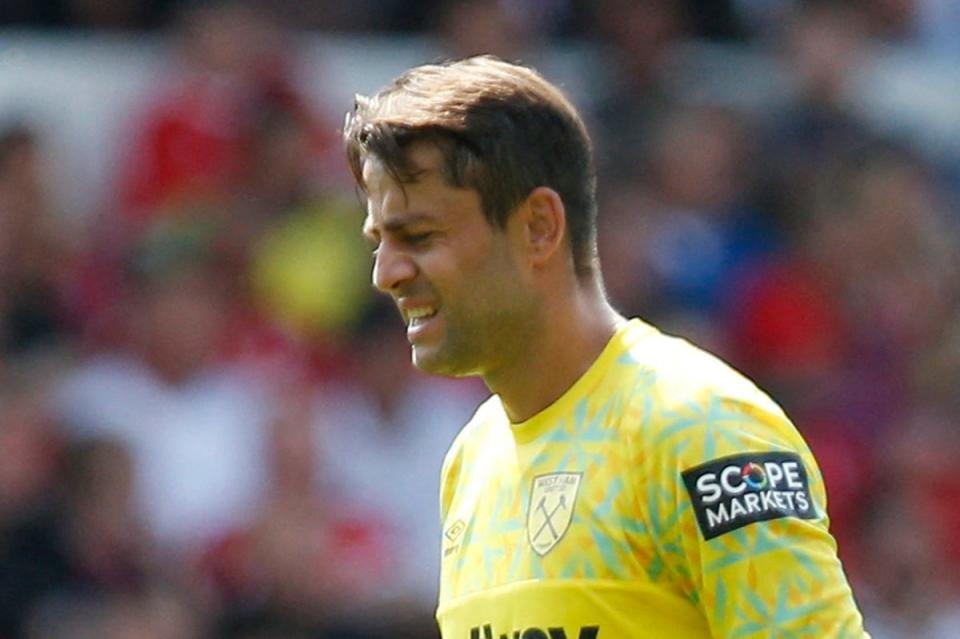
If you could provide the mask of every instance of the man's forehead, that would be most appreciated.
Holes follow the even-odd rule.
[[[405,151],[405,172],[410,175],[404,175],[403,185],[416,183],[429,178],[434,175],[441,176],[443,172],[444,158],[443,154],[436,145],[424,142],[411,144]],[[364,158],[362,172],[365,187],[368,192],[372,190],[381,190],[388,185],[396,186],[396,180],[389,170],[385,161],[380,157],[374,154],[369,154]]]
[[[380,190],[381,182],[383,178],[389,176],[385,164],[378,156],[372,155],[367,155],[364,159],[362,167],[363,188],[368,192]]]
[[[379,172],[373,175],[374,181],[368,186],[367,197],[366,216],[364,222],[364,232],[368,234],[381,230],[392,230],[412,224],[435,221],[437,208],[449,207],[449,193],[437,193],[427,187],[432,196],[427,196],[422,191],[425,187],[424,180],[430,180],[425,176],[415,182],[399,184],[387,174]]]

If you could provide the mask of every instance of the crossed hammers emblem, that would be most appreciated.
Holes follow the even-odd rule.
[[[527,519],[527,538],[534,551],[541,556],[545,556],[562,538],[570,525],[576,504],[582,472],[567,471],[540,475],[534,478],[532,486]]]
[[[544,514],[544,522],[532,537],[531,540],[535,542],[545,530],[549,528],[554,540],[558,539],[560,535],[553,525],[552,518],[562,509],[567,509],[566,496],[561,493],[558,504],[552,510],[548,512],[546,506],[546,498],[542,496],[536,509]]]

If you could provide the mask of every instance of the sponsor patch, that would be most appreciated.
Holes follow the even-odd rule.
[[[577,635],[569,634],[564,627],[558,626],[543,628],[531,627],[520,630],[514,630],[508,634],[495,632],[491,624],[470,628],[470,639],[493,639],[497,637],[504,639],[597,639],[600,632],[600,626],[583,626],[579,628]]]
[[[682,478],[693,504],[698,524],[706,541],[752,523],[787,517],[815,519],[819,516],[810,495],[808,477],[802,461],[797,454],[785,452],[743,454],[720,458],[682,472]]]

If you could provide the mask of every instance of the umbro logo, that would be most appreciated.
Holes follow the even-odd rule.
[[[464,520],[458,519],[445,531],[444,536],[451,542],[455,542],[467,527]]]
[[[457,551],[460,547],[459,541],[467,527],[466,523],[461,519],[457,519],[444,531],[444,537],[451,545],[445,547],[443,551],[443,557],[447,557]]]

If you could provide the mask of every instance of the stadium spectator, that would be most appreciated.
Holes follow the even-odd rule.
[[[201,551],[206,543],[252,515],[264,490],[266,430],[272,407],[268,390],[255,370],[221,359],[231,306],[229,277],[216,266],[216,253],[203,239],[171,232],[152,236],[133,259],[131,286],[123,308],[128,339],[124,345],[88,357],[66,378],[58,392],[57,407],[71,440],[97,435],[118,438],[132,453],[137,510],[165,553],[185,559]]]
[[[44,602],[31,617],[25,636],[35,639],[199,639],[205,635],[206,624],[183,594],[162,587],[143,593],[80,597],[60,597]]]
[[[465,2],[451,3],[444,7],[438,19],[435,31],[450,57],[457,58],[486,52],[508,59],[519,57],[525,51],[530,51],[538,34],[527,30],[516,11],[510,11],[506,3],[486,0],[470,0]]]
[[[0,367],[7,357],[25,354],[32,349],[59,346],[69,339],[72,326],[68,304],[68,274],[74,257],[68,241],[68,221],[54,212],[49,192],[48,157],[36,133],[23,125],[14,124],[0,131]]]
[[[393,308],[377,302],[358,327],[354,343],[355,367],[352,376],[321,386],[316,405],[315,423],[322,477],[329,490],[360,521],[367,521],[372,535],[379,541],[379,562],[369,574],[364,590],[353,602],[354,617],[359,623],[394,619],[421,630],[413,635],[426,637],[433,632],[433,613],[439,580],[439,562],[436,544],[441,532],[436,513],[436,497],[439,493],[439,477],[435,471],[457,431],[457,423],[468,417],[480,399],[477,386],[428,378],[413,370],[409,362],[409,350]]]
[[[594,96],[589,114],[597,141],[598,174],[605,180],[616,181],[636,179],[630,168],[639,165],[649,155],[651,141],[655,132],[654,120],[668,109],[674,101],[666,86],[666,75],[677,44],[688,27],[675,3],[663,0],[636,2],[620,0],[605,0],[598,4],[589,32],[600,48],[600,57],[595,67],[596,76],[589,78]]]
[[[931,519],[923,512],[923,504],[917,502],[909,481],[904,483],[898,475],[874,486],[875,494],[874,507],[863,522],[867,556],[884,556],[884,561],[867,561],[864,566],[867,587],[864,594],[865,613],[873,622],[872,636],[877,639],[949,639],[960,634],[960,608],[955,585],[936,533],[931,526]]]
[[[953,636],[960,597],[956,458],[960,364],[960,234],[956,226],[958,147],[950,119],[956,4],[948,0],[809,2],[795,0],[663,1],[493,0],[489,3],[386,0],[333,1],[11,0],[0,4],[0,23],[16,29],[0,42],[0,109],[30,116],[2,119],[0,138],[0,637],[274,638],[396,638],[402,630],[372,623],[377,613],[421,639],[433,631],[426,606],[414,602],[399,612],[395,591],[427,592],[431,577],[391,519],[418,516],[417,544],[428,545],[436,462],[410,454],[412,432],[432,447],[472,391],[396,373],[392,337],[369,309],[369,250],[354,241],[362,212],[351,192],[333,124],[322,116],[348,107],[326,82],[326,70],[298,65],[328,58],[358,86],[385,75],[398,61],[382,51],[495,50],[552,72],[575,58],[577,100],[589,110],[601,175],[600,247],[609,295],[624,314],[645,316],[728,356],[785,405],[819,460],[828,488],[831,526],[875,637]],[[141,58],[168,62],[168,73],[134,114],[136,138],[70,146],[62,129],[92,118]],[[121,171],[97,193],[70,193],[52,169],[112,153]],[[907,75],[911,80],[907,101],[923,116],[905,123],[879,97]],[[75,196],[107,203],[96,220],[66,209]],[[721,108],[699,81],[727,83]],[[338,623],[355,602],[370,623]],[[64,102],[29,103],[39,86]],[[131,52],[117,69],[101,51]],[[74,28],[75,32],[30,32],[33,26]],[[415,408],[432,416],[427,424],[408,418]],[[117,136],[123,128],[98,125],[90,129]]]
[[[752,203],[752,182],[753,152],[743,122],[736,114],[715,108],[691,106],[670,111],[657,122],[646,176],[653,205],[644,220],[645,229],[643,243],[637,248],[644,254],[658,289],[654,308],[646,313],[668,318],[674,330],[695,330],[696,326],[707,326],[724,311],[729,295],[745,272],[778,248],[779,240],[775,228],[763,211]],[[723,342],[707,332],[698,336],[702,343],[718,344]]]
[[[249,188],[246,179],[262,180],[261,187],[274,189],[273,196],[283,198],[300,184],[271,183],[265,168],[282,174],[283,162],[319,159],[329,141],[313,107],[306,102],[294,84],[286,39],[279,26],[252,2],[232,1],[186,8],[180,18],[178,37],[180,56],[168,79],[145,114],[124,156],[119,187],[121,213],[136,232],[144,221],[196,201],[221,205],[237,187]],[[271,138],[264,138],[265,132],[278,132]]]
[[[126,449],[115,441],[103,439],[83,442],[67,447],[63,461],[63,469],[42,508],[7,533],[3,551],[2,612],[4,636],[21,636],[32,615],[52,601],[68,598],[86,599],[127,595],[142,592],[151,578],[147,540],[133,510],[129,459]]]

